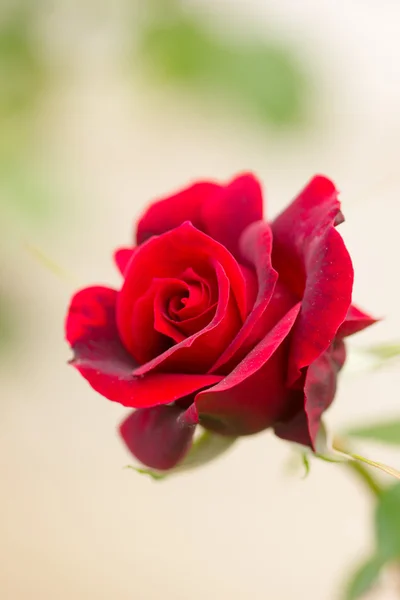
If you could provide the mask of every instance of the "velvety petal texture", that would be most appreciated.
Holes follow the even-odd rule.
[[[355,334],[372,325],[379,320],[372,317],[352,304],[349,309],[347,314],[345,320],[340,327],[337,336],[343,338]]]
[[[331,344],[351,305],[353,278],[353,269],[350,257],[342,239],[334,227],[343,220],[338,199],[338,193],[332,182],[324,177],[316,176],[295,200],[272,224],[272,229],[274,238],[273,263],[282,278],[293,291],[302,298],[302,307],[294,330],[289,361],[289,384],[294,384],[301,376],[301,370],[308,366],[322,354]]]
[[[142,366],[135,371],[138,376],[153,371],[207,372],[222,352],[237,333],[246,317],[248,311],[245,281],[242,271],[237,262],[225,247],[197,229],[189,221],[184,224],[160,236],[152,238],[137,249],[126,273],[124,283],[118,297],[117,314],[118,331],[123,344]],[[164,338],[156,335],[152,328],[157,310],[152,291],[155,285],[164,285],[172,278],[184,281],[189,268],[203,277],[210,289],[207,307],[211,305],[212,294],[218,299],[214,314],[209,314],[210,320],[206,326],[176,344],[172,344]],[[198,312],[204,313],[205,308],[204,301]],[[171,292],[171,301],[177,295]],[[150,338],[146,337],[145,332],[149,332]],[[188,290],[187,302],[190,295]]]
[[[153,374],[145,379],[134,375],[134,370],[137,365],[132,357],[124,348],[119,338],[116,326],[115,315],[116,292],[108,288],[100,287],[91,287],[78,292],[72,299],[66,323],[66,337],[74,353],[74,357],[71,363],[88,381],[95,390],[110,400],[118,402],[126,406],[138,408],[170,403],[220,381],[222,377],[214,375],[185,375],[174,373]]]
[[[141,244],[152,236],[164,233],[177,227],[186,221],[190,221],[194,226],[221,243],[233,254],[237,253],[241,234],[248,225],[261,219],[263,215],[262,194],[260,184],[252,174],[245,174],[234,179],[228,185],[222,185],[211,182],[203,182],[197,183],[174,195],[152,204],[142,217],[137,228],[137,243]]]
[[[88,287],[73,295],[66,320],[66,337],[74,356],[71,363],[96,391],[108,399],[134,409],[119,427],[126,448],[142,463],[156,470],[169,470],[180,463],[190,449],[197,425],[218,435],[233,436],[250,435],[271,427],[280,438],[315,448],[323,415],[335,397],[339,373],[346,359],[345,338],[371,326],[376,320],[352,304],[353,268],[349,254],[336,227],[344,220],[335,184],[323,176],[315,176],[289,206],[271,224],[264,220],[261,186],[252,174],[242,174],[226,184],[203,181],[150,205],[137,225],[136,246],[119,248],[113,256],[122,277],[119,291],[102,286]]]
[[[191,425],[187,425],[181,418],[184,411],[177,406],[157,406],[159,407],[141,409],[131,414],[120,426],[120,433],[127,446],[134,456],[143,463],[152,468],[159,470],[165,470],[173,467],[184,458],[191,445],[195,427]]]
[[[288,390],[285,384],[285,364],[287,356],[287,348],[284,342],[291,330],[300,309],[300,304],[297,304],[286,314],[264,338],[240,363],[233,371],[218,384],[197,395],[194,406],[200,423],[210,429],[228,435],[246,435],[258,432],[272,425],[287,413],[286,401]]]
[[[283,439],[309,446],[314,449],[319,431],[322,415],[332,402],[336,393],[337,381],[337,376],[344,363],[346,355],[344,341],[338,338],[333,343],[306,371],[302,390],[298,390],[291,400],[298,407],[288,420],[276,424],[275,433]]]

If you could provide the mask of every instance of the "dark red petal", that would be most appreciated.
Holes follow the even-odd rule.
[[[338,199],[338,191],[330,180],[322,176],[315,176],[292,203],[272,222],[273,244],[273,265],[277,270],[281,278],[301,297],[304,291],[306,272],[305,265],[306,247],[316,234],[319,238],[330,226],[338,224],[336,220],[340,210],[340,203]]]
[[[309,258],[307,282],[300,314],[293,333],[292,348],[289,364],[289,382],[296,380],[301,369],[310,364],[327,348],[334,338],[345,317],[351,301],[353,278],[353,270],[349,255],[342,239],[335,230],[331,229],[320,241],[311,244]]]
[[[294,390],[292,402],[297,404],[300,398],[303,406],[291,419],[286,422],[278,423],[274,428],[275,434],[281,439],[299,444],[312,448],[313,444],[310,437],[307,418],[304,408],[304,394],[303,390]]]
[[[138,376],[142,376],[147,373],[161,370],[169,372],[174,371],[193,373],[203,373],[209,370],[221,352],[231,340],[239,329],[241,324],[237,309],[236,303],[231,294],[229,282],[225,272],[219,263],[216,263],[216,272],[219,285],[219,302],[214,317],[206,327],[179,343],[173,346],[152,360],[138,367],[134,373]]]
[[[245,231],[241,239],[241,255],[256,271],[258,282],[258,294],[253,308],[238,334],[213,367],[213,371],[217,372],[223,366],[245,356],[248,352],[267,332],[263,318],[271,298],[279,275],[272,267],[271,260],[272,236],[270,228],[267,223],[260,221],[249,226]]]
[[[211,182],[200,182],[172,196],[152,204],[140,220],[137,230],[137,243],[141,244],[154,235],[159,235],[177,227],[186,221],[190,221],[195,227],[214,238],[222,244],[238,257],[240,235],[249,224],[262,219],[262,193],[259,183],[252,174],[244,174],[234,179],[226,185],[221,185]]]
[[[379,320],[370,316],[352,304],[349,309],[344,322],[340,327],[338,331],[338,337],[346,337],[354,334],[372,325]]]
[[[209,235],[221,243],[235,256],[239,257],[239,241],[242,233],[247,226],[263,218],[263,208],[262,191],[259,183],[253,175],[245,174],[236,178],[225,187],[221,187],[216,195],[206,198],[203,204],[201,213],[203,224],[203,230]]]
[[[156,374],[138,378],[133,376],[133,370],[136,365],[133,359],[124,348],[119,339],[115,322],[115,305],[117,293],[112,289],[100,287],[91,287],[78,292],[72,299],[66,323],[66,337],[74,353],[72,364],[85,378],[95,390],[110,400],[132,407],[144,407],[173,402],[221,380],[221,376],[203,375]]]
[[[300,309],[300,304],[296,304],[277,324],[241,363],[226,377],[219,384],[196,395],[195,404],[201,424],[210,429],[230,435],[243,435],[255,433],[270,426],[285,415],[288,409],[287,405],[288,391],[285,384],[286,368],[286,346],[283,342],[290,332]],[[194,409],[189,409],[189,414],[193,413]]]
[[[338,372],[343,365],[345,358],[345,348],[342,340],[336,340],[329,350],[325,352],[315,361],[310,366],[307,371],[304,390],[305,394],[305,411],[307,418],[308,428],[313,448],[315,449],[315,444],[321,421],[322,415],[333,401],[336,391]]]
[[[191,447],[195,426],[187,424],[181,417],[185,410],[175,406],[157,406],[157,407],[141,409],[134,412],[120,425],[120,433],[127,447],[136,458],[148,467],[160,470],[170,469],[178,464],[184,457]]]
[[[141,244],[154,235],[159,235],[171,230],[179,226],[188,220],[198,229],[203,230],[203,223],[201,215],[201,210],[203,203],[221,189],[221,186],[212,182],[199,182],[169,197],[154,203],[149,207],[142,217],[138,224],[137,231],[137,243]]]
[[[65,325],[66,339],[72,347],[79,349],[88,345],[93,345],[93,353],[97,350],[98,345],[104,341],[112,344],[118,342],[118,337],[115,319],[115,309],[117,297],[117,292],[112,289],[100,286],[95,286],[80,290],[73,297],[70,304]],[[128,356],[131,363],[133,366],[133,359],[125,352],[124,357]]]
[[[334,228],[340,214],[340,205],[335,187],[328,179],[319,176],[314,178],[293,203],[276,219],[272,225],[274,239],[273,264],[287,284],[303,298],[301,311],[293,332],[292,347],[289,363],[288,384],[293,384],[300,376],[301,369],[309,365],[329,347],[345,317],[350,306],[353,281],[353,270],[350,257],[342,239]]]
[[[114,259],[117,266],[122,275],[124,275],[127,267],[135,251],[135,248],[121,248],[116,250],[114,254]]]
[[[176,277],[190,266],[199,273],[205,265],[220,264],[230,285],[230,297],[233,303],[237,306],[242,320],[246,318],[246,294],[244,278],[239,266],[231,254],[220,244],[195,228],[189,223],[185,223],[179,227],[159,237],[153,238],[138,248],[127,270],[124,284],[118,298],[117,319],[119,332],[125,346],[134,354],[135,346],[131,315],[136,302],[145,294],[154,278]]]
[[[304,390],[294,390],[293,403],[299,406],[298,412],[287,422],[278,423],[275,427],[275,432],[277,436],[283,439],[305,445],[314,449],[323,414],[331,404],[335,395],[337,383],[337,374],[344,364],[346,355],[344,341],[337,339],[326,352],[321,355],[307,370],[305,380]]]

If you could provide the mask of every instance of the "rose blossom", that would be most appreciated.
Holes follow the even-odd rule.
[[[232,436],[249,435],[271,427],[279,437],[314,448],[323,412],[329,407],[335,395],[337,375],[345,360],[344,338],[371,325],[375,320],[352,305],[353,267],[346,247],[335,227],[343,221],[337,191],[331,181],[321,176],[315,176],[294,201],[271,224],[263,219],[261,186],[253,175],[245,174],[225,185],[209,182],[201,182],[150,206],[138,223],[135,246],[116,250],[115,260],[124,280],[119,290],[96,286],[81,290],[72,299],[66,323],[66,337],[74,353],[72,363],[95,390],[110,400],[135,409],[121,425],[121,434],[130,451],[143,463],[156,469],[167,469],[176,465],[189,450],[197,424],[216,433]]]

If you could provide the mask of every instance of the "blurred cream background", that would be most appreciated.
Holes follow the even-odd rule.
[[[191,102],[145,83],[139,65],[129,80],[119,58],[123,49],[122,28],[127,8],[100,4],[85,8],[77,2],[49,8],[38,29],[44,46],[50,49],[55,64],[64,66],[64,77],[48,96],[35,123],[35,147],[51,178],[59,181],[63,203],[58,222],[35,230],[16,223],[2,235],[1,287],[16,290],[15,307],[20,311],[22,343],[0,359],[1,395],[0,597],[6,600],[50,599],[181,600],[220,599],[335,600],[348,573],[369,552],[371,541],[371,506],[363,490],[342,467],[314,462],[308,480],[286,474],[290,448],[267,433],[239,442],[231,452],[207,468],[159,484],[122,467],[132,461],[115,432],[126,410],[99,397],[66,363],[70,353],[64,342],[62,324],[71,292],[90,283],[118,284],[119,277],[110,260],[113,249],[130,241],[135,220],[148,202],[203,176],[226,180],[241,170],[253,170],[262,179],[269,216],[281,210],[316,171],[332,177],[341,190],[346,222],[341,228],[356,267],[355,301],[385,321],[351,341],[354,347],[400,338],[398,261],[399,253],[400,37],[400,4],[392,0],[279,0],[197,0],[196,4],[222,22],[229,15],[235,28],[245,19],[298,43],[316,72],[318,126],[309,132],[279,134]],[[345,374],[327,423],[332,427],[400,413],[400,374],[395,364],[377,372]],[[27,244],[38,248],[68,273],[60,279],[27,251]],[[400,466],[400,456],[378,447],[361,447],[368,456]],[[389,581],[374,597],[384,600],[396,597]]]

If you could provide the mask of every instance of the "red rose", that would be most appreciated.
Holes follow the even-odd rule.
[[[111,400],[136,409],[121,425],[121,434],[130,451],[146,465],[159,469],[169,469],[181,460],[190,447],[196,425],[226,435],[247,435],[272,427],[279,437],[314,447],[322,415],[334,398],[337,375],[345,360],[344,338],[372,324],[375,320],[351,305],[353,278],[352,263],[343,241],[335,228],[343,219],[335,187],[328,179],[317,175],[287,209],[270,224],[263,220],[262,195],[259,183],[252,175],[242,175],[227,185],[204,182],[198,183],[175,195],[151,205],[138,224],[136,247],[117,250],[115,259],[124,279],[119,292],[102,286],[86,288],[73,296],[66,324],[66,335],[74,353],[73,364],[96,391]]]

